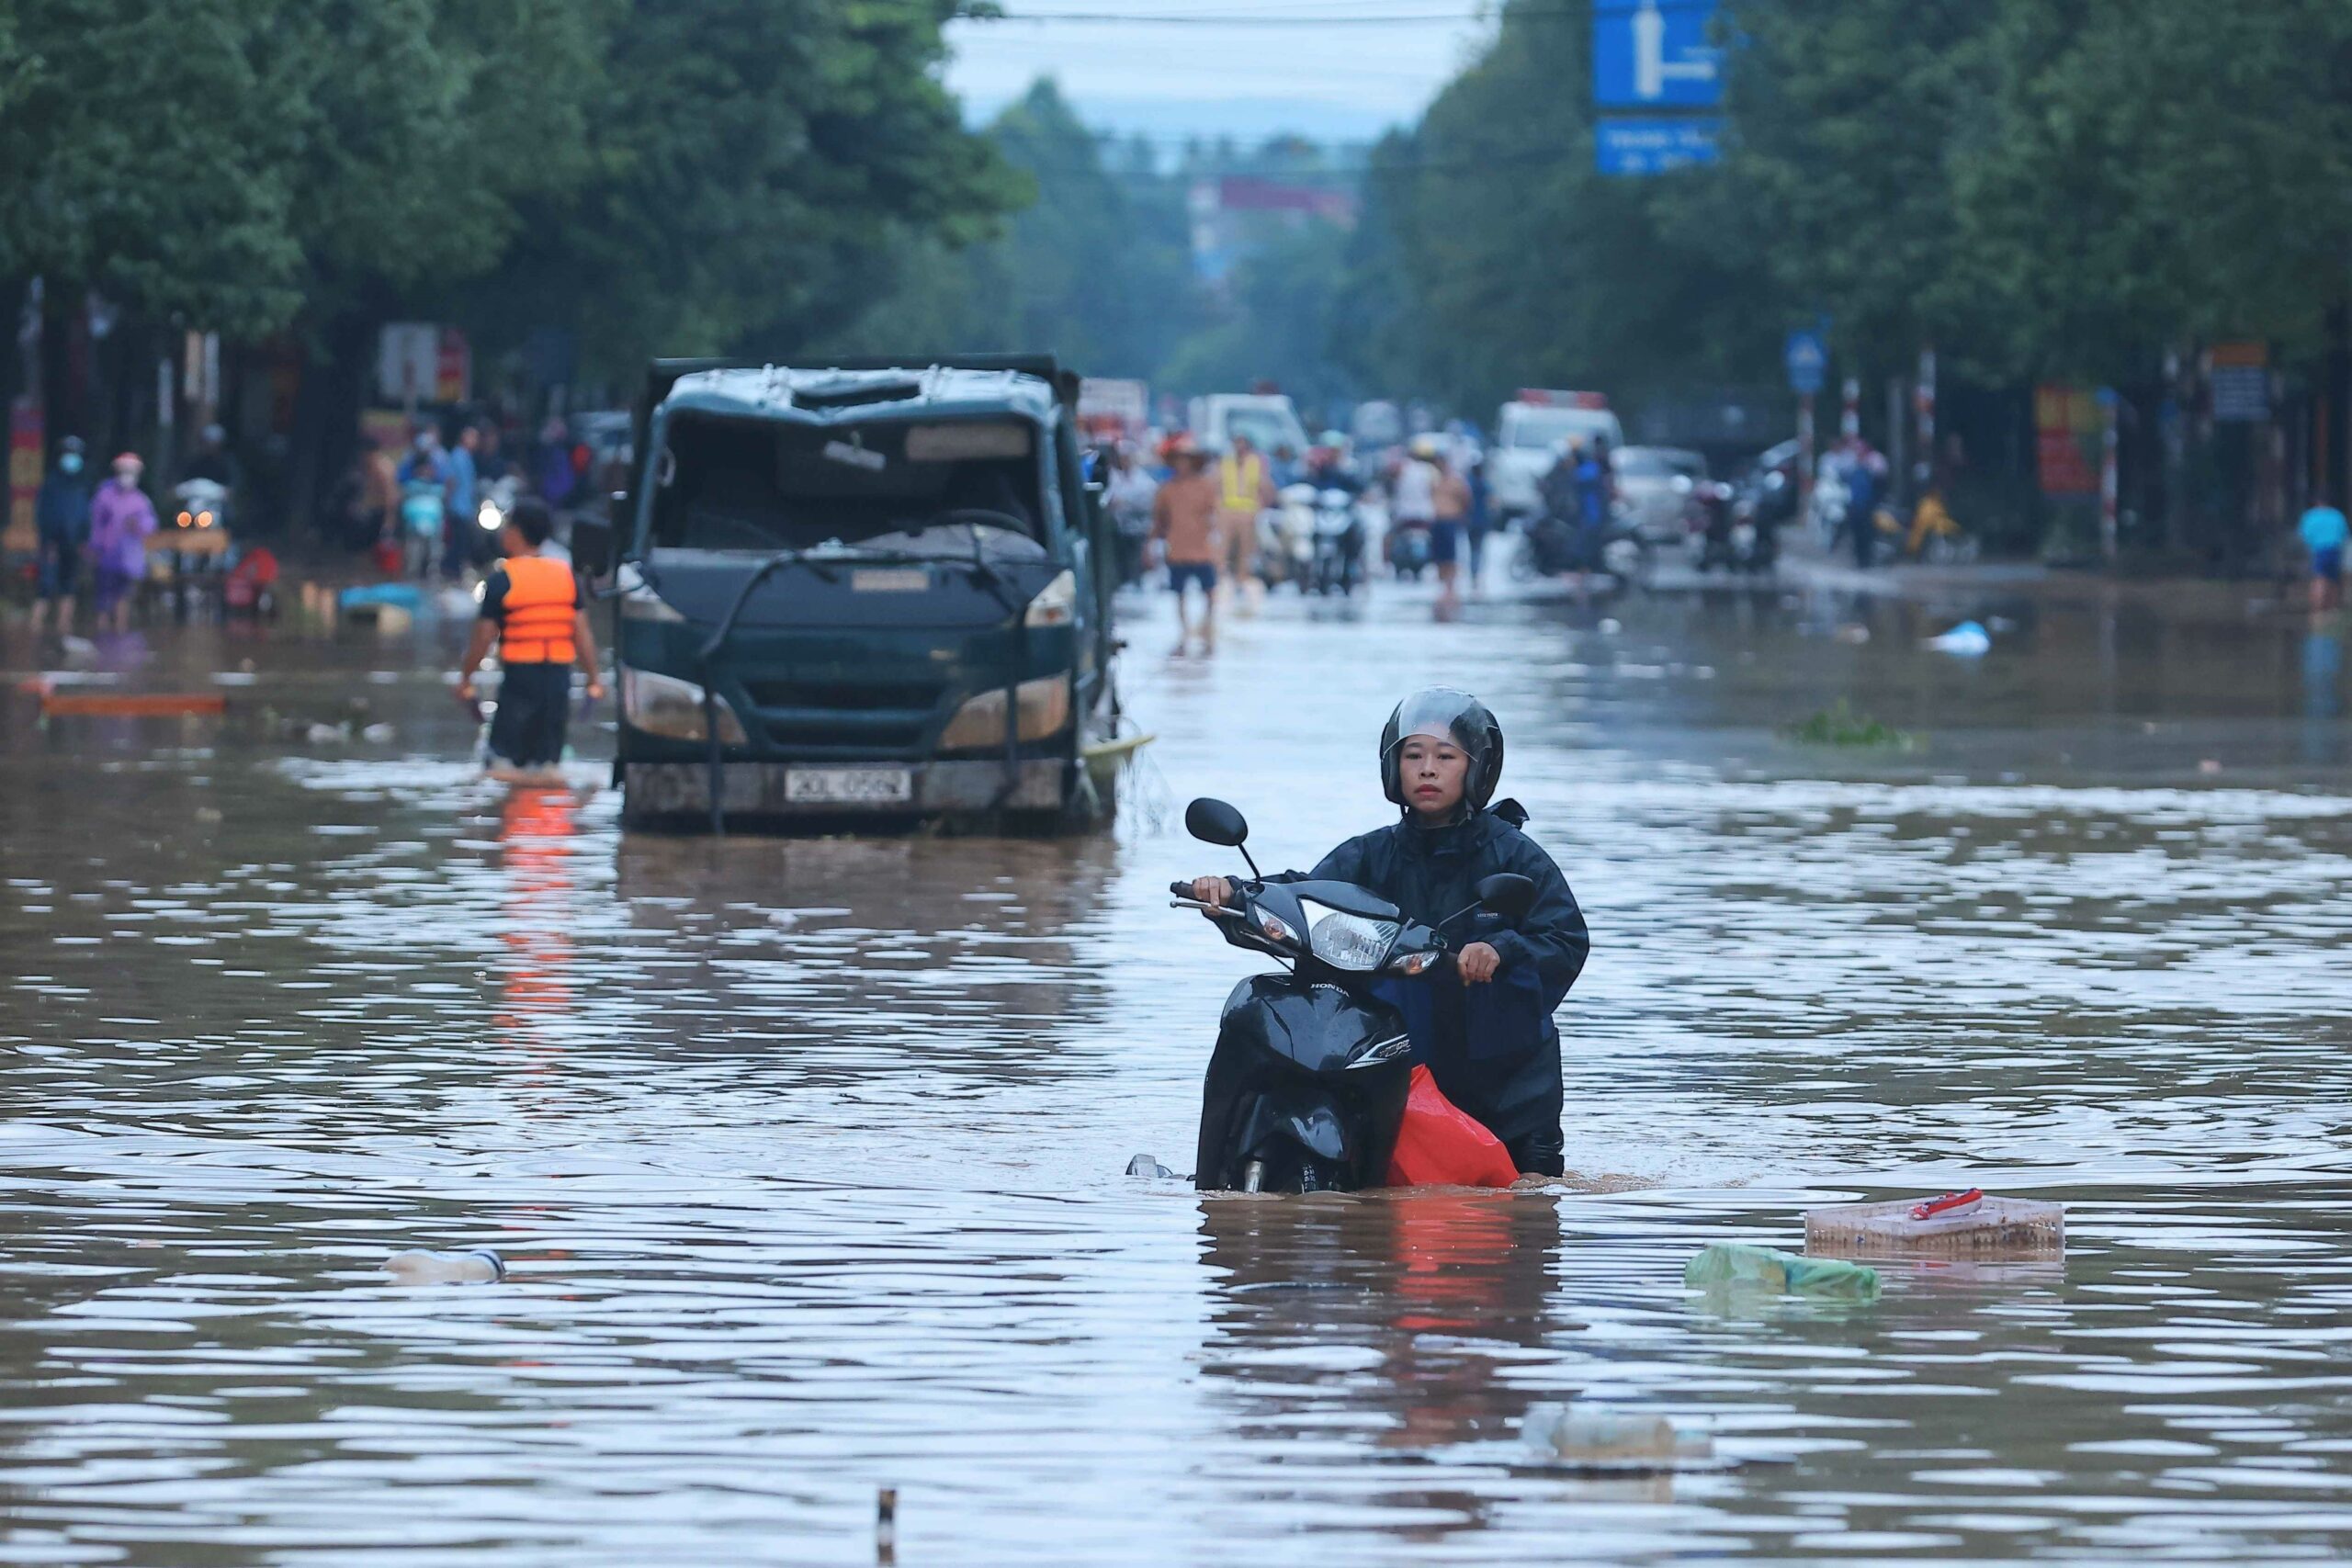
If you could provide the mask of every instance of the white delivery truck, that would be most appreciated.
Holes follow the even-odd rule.
[[[1555,460],[1562,445],[1580,446],[1597,435],[1606,439],[1612,451],[1624,446],[1623,428],[1603,395],[1597,392],[1525,389],[1498,411],[1494,441],[1487,457],[1487,476],[1494,510],[1502,523],[1532,516],[1540,511],[1540,484]]]
[[[1289,396],[1278,393],[1216,394],[1192,399],[1187,424],[1195,443],[1210,451],[1224,452],[1236,434],[1248,436],[1261,454],[1271,455],[1286,446],[1295,457],[1303,459],[1311,442]]]

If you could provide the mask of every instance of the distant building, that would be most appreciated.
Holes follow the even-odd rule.
[[[1238,263],[1261,245],[1275,232],[1318,221],[1352,229],[1358,215],[1358,197],[1351,188],[1306,184],[1266,175],[1230,175],[1193,180],[1188,193],[1191,246],[1196,275],[1212,285],[1223,286]]]

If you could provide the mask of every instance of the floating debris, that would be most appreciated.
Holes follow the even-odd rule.
[[[2064,1206],[2053,1202],[1975,1195],[1976,1201],[1950,1202],[1969,1197],[1964,1192],[1939,1200],[1905,1199],[1882,1202],[1835,1206],[1806,1213],[1806,1250],[1827,1258],[1845,1257],[2034,1255],[2064,1251]]]
[[[1531,1406],[1521,1424],[1521,1438],[1535,1464],[1591,1473],[1644,1474],[1719,1467],[1712,1438],[1704,1433],[1682,1431],[1665,1416],[1570,1404],[1541,1404]]]
[[[1882,1285],[1876,1270],[1841,1259],[1805,1258],[1751,1244],[1720,1243],[1707,1247],[1685,1266],[1684,1283],[1687,1289],[1732,1291],[1749,1290],[1765,1293],[1823,1296],[1874,1302]]]
[[[503,1279],[508,1271],[501,1255],[488,1248],[452,1252],[418,1249],[393,1254],[384,1263],[384,1270],[399,1282],[412,1284],[454,1284],[495,1282]]]
[[[1916,744],[1912,734],[1887,725],[1875,718],[1855,712],[1842,696],[1830,706],[1783,730],[1788,738],[1800,743],[1850,748],[1885,748],[1909,751]]]
[[[1962,622],[1939,636],[1925,639],[1925,647],[1959,657],[1979,657],[1988,652],[1992,645],[1991,637],[1983,625],[1973,620]]]

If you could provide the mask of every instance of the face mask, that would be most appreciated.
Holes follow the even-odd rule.
[[[84,460],[81,455],[76,453],[68,453],[62,456],[59,460],[60,470],[68,475],[77,474],[83,469]]]
[[[139,476],[136,471],[127,470],[119,470],[115,475],[116,481],[125,490],[137,489]]]

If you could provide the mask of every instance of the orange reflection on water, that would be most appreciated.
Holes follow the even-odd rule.
[[[502,940],[508,953],[503,976],[503,1005],[497,1021],[503,1033],[535,1029],[536,1021],[570,1011],[573,1001],[572,885],[569,863],[576,826],[577,801],[569,788],[528,787],[511,790],[503,807],[499,833],[506,878]]]

